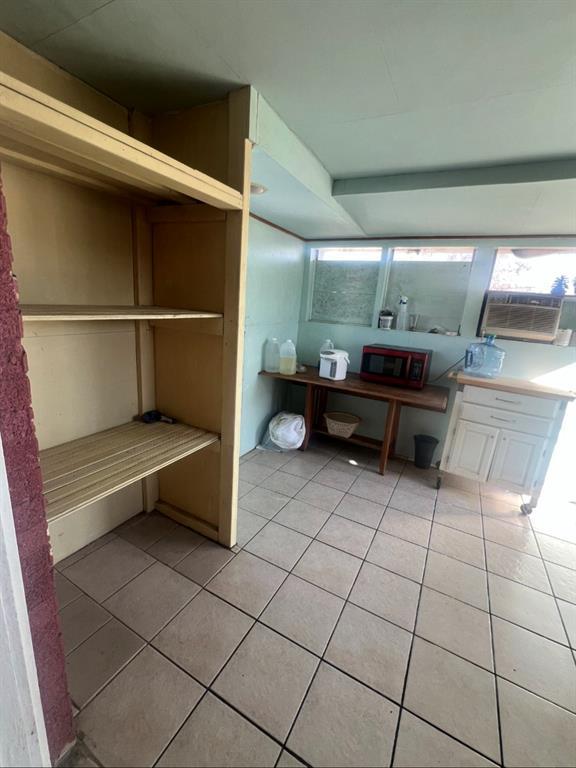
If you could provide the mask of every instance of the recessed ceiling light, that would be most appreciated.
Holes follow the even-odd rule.
[[[254,182],[250,184],[250,188],[251,194],[256,195],[260,195],[264,194],[268,191],[267,187],[259,183]]]

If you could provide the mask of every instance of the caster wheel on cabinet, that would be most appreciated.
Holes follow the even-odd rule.
[[[530,504],[525,503],[521,505],[521,512],[525,515],[529,515],[532,513],[533,509],[530,505]]]

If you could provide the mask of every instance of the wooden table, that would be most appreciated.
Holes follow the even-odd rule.
[[[402,405],[444,413],[448,406],[449,389],[445,387],[429,385],[420,390],[379,384],[362,380],[357,373],[348,373],[344,381],[336,381],[319,377],[317,368],[309,367],[306,373],[288,375],[277,373],[260,372],[261,375],[306,386],[305,420],[306,436],[300,450],[306,450],[312,432],[328,434],[323,422],[323,416],[329,391],[376,400],[389,402],[383,440],[378,440],[361,435],[355,434],[350,438],[336,438],[352,443],[375,448],[380,450],[379,473],[384,474],[389,456],[393,455]]]

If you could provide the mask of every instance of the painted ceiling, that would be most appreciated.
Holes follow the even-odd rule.
[[[335,179],[397,175],[576,158],[576,3],[568,0],[273,0],[5,0],[0,5],[0,28],[21,42],[125,105],[152,112],[189,106],[218,98],[240,85],[252,84]],[[567,234],[576,232],[576,181],[572,178],[528,179],[523,183],[478,184],[370,191],[335,196],[347,216],[314,217],[316,202],[304,199],[286,168],[273,168],[263,155],[257,168],[278,191],[289,187],[294,208],[282,210],[281,196],[255,202],[278,222],[306,236],[464,234]]]

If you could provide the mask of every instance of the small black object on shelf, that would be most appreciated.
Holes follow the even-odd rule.
[[[144,423],[153,423],[162,421],[163,422],[173,424],[176,420],[163,414],[157,410],[151,410],[142,414],[141,419]]]

